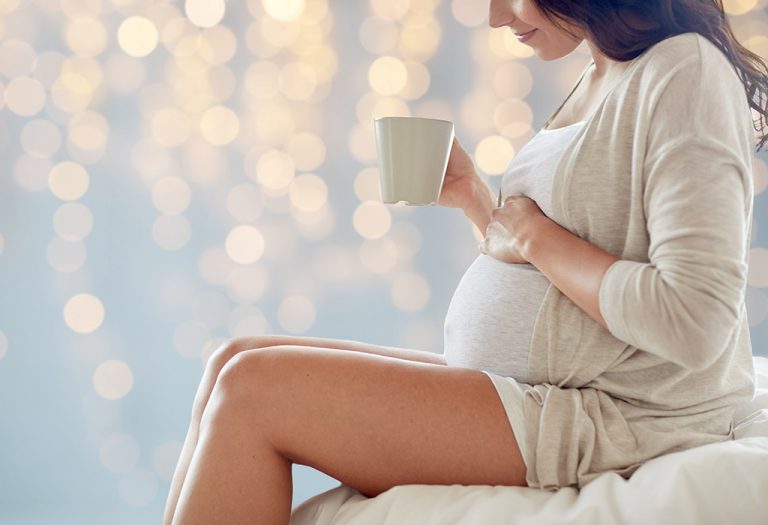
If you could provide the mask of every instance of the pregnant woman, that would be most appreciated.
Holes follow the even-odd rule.
[[[491,0],[490,26],[509,28],[544,61],[561,59],[586,40],[593,58],[560,108],[512,161],[497,200],[457,141],[453,147],[439,204],[461,209],[485,235],[478,257],[464,275],[451,302],[445,324],[445,355],[345,341],[277,336],[238,338],[223,345],[210,359],[195,398],[190,426],[166,503],[165,524],[287,524],[292,506],[292,464],[308,465],[371,497],[400,484],[508,485],[551,489],[571,485],[582,487],[606,471],[628,478],[645,461],[663,454],[732,438],[732,413],[735,405],[751,398],[756,388],[744,299],[753,202],[752,149],[758,130],[758,150],[768,141],[768,71],[762,61],[739,44],[731,33],[720,0]]]

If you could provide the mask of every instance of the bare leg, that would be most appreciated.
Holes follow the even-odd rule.
[[[163,524],[168,525],[172,523],[174,513],[189,467],[194,452],[197,445],[201,418],[221,370],[231,358],[243,351],[282,345],[292,345],[343,350],[387,356],[412,361],[446,365],[443,356],[429,352],[372,345],[351,341],[290,336],[257,336],[233,339],[223,344],[209,359],[194,400],[190,424],[172,481],[165,509]]]
[[[292,490],[290,465],[294,462],[316,468],[371,498],[395,486],[411,484],[526,486],[526,469],[503,407],[489,378],[480,371],[404,361],[385,357],[307,347],[281,346],[240,353],[221,373],[202,419],[200,441],[194,453],[173,520],[174,525],[211,524],[215,523],[287,525],[290,518]]]

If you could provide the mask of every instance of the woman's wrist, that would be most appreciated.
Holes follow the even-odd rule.
[[[491,212],[496,206],[496,201],[491,189],[484,180],[477,176],[472,195],[468,202],[462,209],[465,215],[473,222],[480,232],[484,235],[491,220]]]

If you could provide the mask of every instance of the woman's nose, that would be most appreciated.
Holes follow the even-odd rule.
[[[505,0],[491,0],[489,11],[489,26],[493,28],[501,27],[508,24],[514,20],[514,16],[505,9]]]

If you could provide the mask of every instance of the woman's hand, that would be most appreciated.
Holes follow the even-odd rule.
[[[445,175],[438,202],[441,206],[466,209],[472,204],[472,199],[476,198],[476,186],[479,178],[475,170],[474,164],[471,158],[461,146],[456,138],[454,137]]]
[[[550,220],[533,200],[523,195],[510,195],[504,202],[502,207],[493,209],[491,220],[486,231],[485,238],[479,245],[480,251],[503,262],[518,264],[529,263],[527,255],[530,240],[535,236],[537,228],[541,225],[542,220]]]

